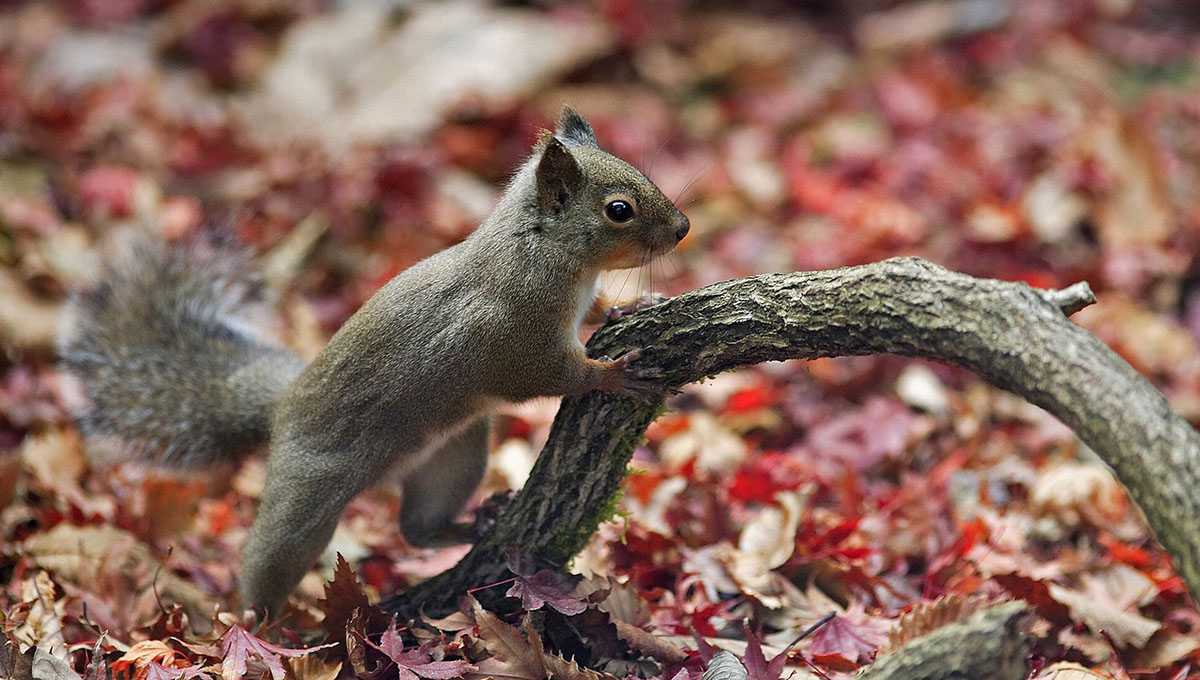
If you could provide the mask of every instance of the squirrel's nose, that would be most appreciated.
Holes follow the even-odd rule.
[[[677,241],[681,241],[688,233],[690,229],[690,222],[687,216],[681,213],[680,212],[681,223],[675,233]]]

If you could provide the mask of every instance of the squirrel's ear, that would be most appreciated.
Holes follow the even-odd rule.
[[[546,141],[536,171],[537,193],[540,208],[547,213],[559,213],[568,206],[583,185],[583,174],[577,162],[568,149],[558,138],[551,136]]]
[[[569,105],[565,105],[557,121],[555,135],[569,143],[587,146],[599,147],[594,132],[588,121],[577,111]]]

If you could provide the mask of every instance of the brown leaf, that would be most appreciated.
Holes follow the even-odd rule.
[[[90,526],[82,527],[66,524],[60,524],[47,532],[30,536],[21,545],[38,566],[52,571],[60,578],[80,585],[96,578],[97,566],[117,571],[136,580],[145,579],[146,584],[154,583],[164,596],[184,606],[190,616],[198,619],[207,618],[216,607],[217,600],[189,581],[165,569],[160,569],[160,562],[148,547],[131,534],[111,526]]]
[[[880,656],[894,652],[915,639],[926,635],[940,628],[957,622],[977,612],[1003,601],[979,595],[967,596],[951,593],[940,597],[932,601],[919,603],[911,609],[902,614],[889,634],[887,642],[877,651]]]
[[[784,564],[791,556],[795,547],[795,536],[810,490],[795,492],[779,492],[775,497],[777,505],[765,508],[745,524],[738,540],[738,545],[726,562],[730,575],[744,592],[755,597],[767,608],[779,608],[783,605],[778,577],[772,570]]]
[[[32,680],[33,651],[23,653],[19,650],[17,644],[10,639],[4,638],[0,647],[0,677],[16,680]]]
[[[469,615],[460,611],[455,611],[445,617],[435,619],[425,616],[421,617],[425,623],[441,631],[455,633],[469,629],[474,627],[475,623]]]
[[[27,436],[21,447],[21,458],[41,482],[51,487],[77,482],[86,468],[81,439],[75,429],[65,429],[51,428],[40,434]]]
[[[0,455],[0,507],[8,508],[13,502],[22,471],[22,456],[14,451],[2,451]]]
[[[1095,208],[1095,219],[1099,235],[1106,246],[1116,249],[1163,243],[1172,231],[1172,215],[1161,165],[1156,157],[1156,143],[1152,136],[1114,109],[1106,107],[1093,115],[1086,133],[1082,136],[1089,149],[1115,177],[1115,187],[1099,194]]]
[[[469,597],[470,603],[479,631],[478,636],[484,642],[487,650],[493,657],[478,664],[478,672],[465,674],[469,678],[501,675],[509,677],[531,679],[548,677],[541,649],[540,639],[534,634],[532,641],[525,638],[517,628],[502,621],[481,606],[475,598]]]
[[[1120,523],[1130,510],[1124,491],[1107,468],[1091,464],[1067,463],[1048,467],[1042,470],[1030,491],[1031,502],[1040,512],[1052,514],[1069,527],[1076,527],[1085,520],[1094,526],[1105,527]]]
[[[1094,670],[1073,662],[1058,662],[1045,668],[1035,676],[1033,680],[1113,680],[1113,675],[1100,671]]]
[[[297,680],[335,680],[340,674],[344,662],[340,660],[325,660],[316,655],[307,655],[296,658],[288,659],[288,665]]]
[[[568,661],[558,654],[544,654],[545,667],[549,670],[553,678],[560,678],[564,680],[617,680],[616,676],[604,672],[583,668],[573,661]]]
[[[134,680],[145,680],[150,672],[151,663],[157,663],[164,667],[173,669],[185,667],[189,665],[185,656],[177,650],[173,649],[160,640],[144,640],[136,643],[110,666],[115,673],[123,673]]]
[[[318,601],[318,606],[325,616],[321,623],[328,640],[345,640],[348,622],[354,617],[357,610],[359,616],[363,617],[364,633],[374,634],[386,629],[392,618],[375,606],[371,605],[359,582],[355,572],[339,552],[333,578],[324,585],[324,598]]]
[[[1073,617],[1084,623],[1095,632],[1105,632],[1117,646],[1124,648],[1144,648],[1153,635],[1162,627],[1161,623],[1145,617],[1133,611],[1128,611],[1113,605],[1111,601],[1097,597],[1095,593],[1087,593],[1050,583],[1049,590],[1052,597],[1068,607]]]
[[[0,268],[0,299],[4,300],[4,304],[0,306],[0,343],[20,348],[47,350],[52,347],[59,323],[59,305],[37,298],[19,278],[16,274],[7,268]]]
[[[39,571],[34,576],[23,581],[21,585],[21,602],[28,605],[24,612],[24,618],[17,626],[15,616],[5,622],[9,637],[20,645],[20,651],[25,652],[35,647],[44,645],[55,646],[60,649],[66,648],[63,636],[63,621],[65,614],[65,603],[63,598],[57,596],[57,590],[53,581],[46,571]]]
[[[1200,640],[1196,639],[1195,635],[1185,635],[1164,630],[1160,630],[1152,636],[1148,643],[1141,649],[1132,651],[1128,658],[1128,667],[1133,668],[1162,668],[1178,662],[1200,648]]]
[[[200,475],[184,477],[174,474],[149,474],[142,480],[142,488],[145,494],[145,508],[141,515],[149,521],[148,533],[150,538],[159,539],[178,536],[194,527],[200,503],[209,493],[209,482]]]
[[[667,641],[663,636],[656,635],[638,627],[613,618],[612,622],[616,627],[617,635],[635,650],[660,662],[664,663],[681,664],[690,657],[685,651]]]

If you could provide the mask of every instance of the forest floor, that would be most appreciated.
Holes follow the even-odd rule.
[[[452,566],[465,549],[415,550],[396,533],[397,492],[376,488],[351,504],[324,559],[302,582],[287,616],[262,630],[233,606],[238,558],[264,480],[263,456],[212,474],[171,475],[126,464],[91,464],[70,416],[80,396],[54,363],[53,340],[66,290],[95,276],[106,235],[133,226],[176,239],[207,229],[233,234],[260,256],[279,295],[279,333],[307,358],[391,275],[469,234],[564,102],[590,117],[602,146],[636,164],[689,214],[693,230],[674,254],[648,267],[607,277],[608,296],[677,293],[736,276],[867,263],[896,255],[919,255],[958,271],[1052,288],[1086,279],[1100,301],[1074,316],[1152,381],[1187,420],[1200,423],[1200,12],[1196,4],[1143,0],[866,2],[750,3],[743,10],[675,0],[591,0],[578,4],[344,3],[272,0],[74,0],[0,5],[0,605],[0,676],[22,675],[33,662],[55,677],[187,678],[205,676],[464,678],[582,676],[698,678],[713,645],[745,658],[752,678],[847,677],[911,631],[1007,597],[1028,600],[1038,617],[1030,677],[1182,678],[1200,674],[1200,612],[1116,480],[1061,422],[963,370],[889,355],[783,363],[718,376],[674,396],[637,451],[618,511],[572,564],[573,578],[528,572],[495,586],[524,597],[506,620],[473,608],[399,632],[363,605]],[[523,483],[558,405],[543,399],[504,410],[487,479],[473,503]],[[803,629],[834,615],[791,649]],[[349,562],[332,584],[338,553]]]

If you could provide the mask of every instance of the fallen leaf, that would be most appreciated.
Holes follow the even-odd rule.
[[[79,675],[75,673],[66,659],[59,655],[47,651],[40,643],[35,650],[32,666],[32,677],[36,680],[81,680]]]
[[[222,663],[221,674],[224,680],[238,680],[246,674],[248,658],[256,657],[265,664],[274,680],[283,680],[286,674],[281,658],[299,657],[320,649],[335,646],[331,644],[305,649],[287,649],[267,642],[253,635],[238,625],[233,625],[222,638],[222,649],[224,656]]]
[[[13,626],[16,621],[11,619],[7,622],[8,636],[20,645],[19,650],[23,653],[36,647],[40,650],[44,648],[55,650],[58,654],[65,654],[65,640],[63,636],[63,622],[66,610],[63,598],[56,596],[56,586],[46,571],[38,571],[33,577],[21,583],[21,602],[28,605],[24,618],[19,625]]]
[[[324,597],[318,601],[318,607],[324,614],[321,624],[329,640],[345,640],[348,622],[357,616],[362,617],[366,633],[374,634],[392,624],[392,619],[376,606],[371,605],[359,582],[355,572],[339,552],[333,578],[324,584]]]
[[[449,680],[460,677],[477,669],[465,660],[433,661],[427,647],[423,646],[407,652],[404,649],[404,643],[397,631],[395,618],[383,634],[378,648],[397,665],[400,680],[415,680],[419,677],[434,680]]]
[[[86,469],[81,438],[75,429],[51,428],[40,434],[27,436],[21,447],[21,458],[41,482],[51,487],[76,484]]]
[[[148,677],[151,672],[151,664],[157,665],[165,671],[177,673],[178,669],[189,665],[185,656],[176,650],[169,647],[163,642],[159,640],[144,640],[136,643],[119,658],[110,665],[114,672],[127,674],[135,680],[154,680]]]
[[[738,658],[730,652],[725,650],[718,650],[711,658],[702,676],[702,680],[747,680],[748,675],[747,670]]]
[[[887,641],[889,632],[892,626],[889,622],[869,616],[853,604],[850,609],[835,616],[822,626],[810,637],[811,643],[808,652],[814,655],[828,655],[835,654],[857,663],[868,661],[876,650]]]
[[[945,626],[956,623],[975,613],[994,605],[999,601],[982,596],[967,596],[951,593],[930,601],[918,603],[899,617],[894,628],[889,632],[887,643],[879,648],[878,654],[882,655],[894,652],[913,640],[924,636]]]
[[[289,659],[288,664],[296,680],[336,680],[340,675],[344,662],[340,660],[323,660],[317,655],[307,655]]]
[[[500,620],[493,614],[482,607],[475,598],[469,597],[471,609],[474,615],[479,630],[478,636],[484,643],[487,650],[492,656],[488,659],[478,663],[476,672],[467,674],[471,678],[480,678],[500,675],[530,680],[547,678],[547,671],[540,650],[535,650],[530,641],[523,636],[519,629]]]
[[[1164,668],[1181,661],[1200,648],[1200,642],[1194,634],[1182,634],[1159,629],[1151,638],[1143,648],[1131,651],[1128,656],[1128,668]]]
[[[613,619],[612,622],[616,628],[618,637],[629,644],[631,648],[662,663],[669,664],[682,664],[690,657],[687,653],[667,640],[665,636],[655,634],[623,621]]]
[[[262,89],[245,102],[257,133],[273,141],[303,134],[338,149],[356,143],[419,139],[441,123],[446,113],[466,95],[506,102],[517,100],[548,79],[610,50],[614,38],[604,25],[580,14],[555,18],[522,8],[483,7],[462,1],[415,5],[403,23],[394,26],[387,11],[336,12],[297,24],[284,39],[277,58],[262,79]]]
[[[1115,606],[1109,601],[1098,599],[1094,593],[1086,593],[1056,584],[1049,584],[1049,592],[1053,598],[1068,607],[1073,617],[1083,622],[1095,632],[1104,632],[1119,648],[1144,648],[1153,635],[1162,627],[1162,623],[1153,620],[1136,613]]]
[[[659,457],[668,469],[678,469],[694,459],[698,469],[705,470],[715,475],[724,475],[732,473],[746,457],[747,449],[745,442],[709,413],[701,411],[692,414],[688,421],[689,427],[685,430],[667,437],[659,446]]]
[[[794,552],[796,532],[807,501],[812,492],[812,488],[797,492],[778,492],[775,497],[777,505],[765,508],[744,525],[738,540],[738,546],[727,558],[727,567],[732,578],[743,591],[755,597],[768,608],[782,607],[781,592],[774,569],[785,564]]]
[[[1113,680],[1114,676],[1104,672],[1088,668],[1077,663],[1064,661],[1055,663],[1042,669],[1032,680]]]
[[[581,577],[551,570],[539,570],[531,576],[517,575],[515,584],[505,593],[509,597],[521,598],[522,606],[527,612],[537,610],[545,604],[565,615],[574,615],[585,611],[587,605],[571,595]]]
[[[52,571],[60,578],[75,583],[84,583],[96,577],[97,565],[103,565],[131,577],[145,579],[147,584],[153,581],[164,596],[184,606],[191,617],[206,618],[216,609],[217,600],[188,580],[160,568],[161,561],[156,558],[150,548],[129,533],[111,526],[76,526],[63,523],[46,532],[32,535],[22,543],[23,550],[32,557],[36,564]]]

